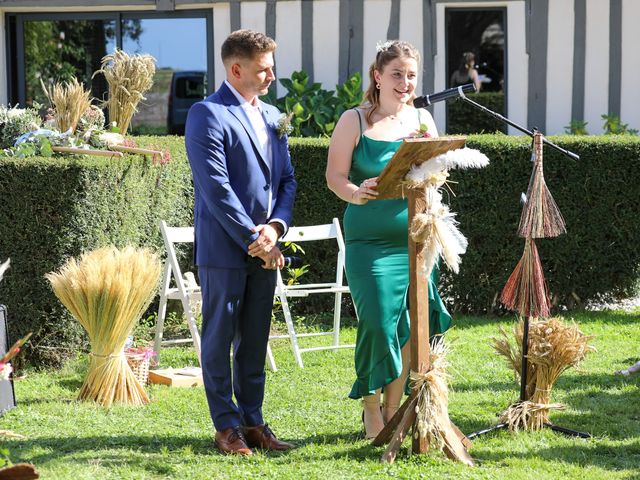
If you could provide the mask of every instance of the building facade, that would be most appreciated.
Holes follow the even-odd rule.
[[[302,69],[329,90],[355,72],[366,73],[380,41],[397,37],[415,44],[423,52],[423,69],[419,89],[424,95],[449,88],[449,79],[462,50],[475,51],[479,70],[488,87],[504,93],[505,115],[528,128],[536,127],[548,134],[561,134],[572,121],[585,122],[589,134],[602,132],[602,114],[615,115],[632,128],[640,129],[640,110],[634,91],[635,80],[640,78],[640,54],[635,51],[640,42],[640,0],[512,0],[490,1],[445,0],[151,0],[0,0],[0,103],[22,104],[32,99],[40,77],[55,77],[57,67],[64,69],[68,63],[42,60],[49,54],[81,57],[69,61],[77,70],[85,68],[89,80],[102,55],[116,47],[154,54],[161,70],[200,70],[207,73],[210,92],[225,78],[219,55],[221,43],[230,32],[241,27],[262,30],[277,40],[276,65],[278,77],[289,77],[293,71]],[[438,126],[447,124],[444,104],[435,104],[433,111]],[[158,92],[157,102],[162,103],[162,92]],[[278,95],[284,94],[283,86],[278,86]]]

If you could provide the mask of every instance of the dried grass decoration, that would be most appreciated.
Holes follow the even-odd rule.
[[[90,91],[84,89],[84,84],[78,82],[76,78],[72,78],[71,80],[63,84],[57,82],[49,88],[41,81],[42,87],[54,110],[54,116],[56,127],[60,132],[66,132],[70,130],[74,132],[82,116],[91,106],[91,95]]]
[[[161,267],[157,257],[145,249],[105,247],[83,254],[79,261],[72,258],[58,271],[46,275],[56,295],[87,331],[91,343],[90,364],[78,399],[93,401],[108,408],[113,403],[140,405],[148,403],[149,399],[143,387],[136,379],[126,360],[123,350],[127,337],[155,294],[159,279]]]
[[[443,258],[448,267],[457,274],[461,260],[460,255],[464,254],[468,243],[466,239],[458,229],[458,223],[455,219],[455,213],[451,212],[448,206],[442,203],[442,195],[439,190],[446,182],[448,177],[448,170],[453,169],[481,168],[489,165],[489,159],[479,151],[467,148],[463,148],[449,151],[434,157],[419,165],[414,165],[406,175],[404,185],[411,189],[425,189],[426,211],[416,214],[410,226],[410,236],[415,243],[425,243],[423,273],[429,277],[439,255]]]
[[[595,337],[583,334],[574,321],[569,324],[556,317],[548,319],[529,322],[529,340],[527,360],[527,383],[525,392],[526,400],[510,406],[501,416],[501,421],[507,423],[512,431],[521,428],[528,430],[540,430],[549,420],[549,411],[563,409],[563,404],[550,403],[552,389],[559,376],[567,369],[578,365],[585,357],[587,353],[596,349],[587,343]],[[513,369],[518,380],[520,376],[524,321],[522,320],[513,328],[513,334],[511,338],[504,329],[500,328],[501,336],[491,338],[492,346],[498,354],[506,358],[509,367]]]
[[[543,171],[543,135],[536,131],[533,142],[534,148],[533,159],[534,165],[527,192],[526,199],[519,224],[518,235],[524,238],[545,238],[556,237],[566,232],[565,221],[545,182]]]
[[[122,135],[126,134],[133,116],[136,112],[138,103],[145,99],[144,95],[152,86],[156,68],[156,59],[148,54],[138,55],[140,54],[130,55],[121,50],[117,49],[113,53],[103,57],[100,69],[93,74],[103,73],[109,85],[108,99],[106,103],[109,113],[110,121],[115,121]]]

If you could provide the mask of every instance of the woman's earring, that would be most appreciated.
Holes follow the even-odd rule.
[[[379,91],[381,87],[380,83],[376,83],[376,87]]]

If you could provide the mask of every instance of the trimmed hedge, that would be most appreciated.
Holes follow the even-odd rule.
[[[580,161],[574,161],[550,148],[545,148],[545,177],[549,188],[566,220],[568,234],[552,239],[541,239],[536,242],[554,304],[570,308],[601,296],[626,296],[636,291],[640,274],[640,224],[637,211],[638,194],[637,187],[640,183],[640,138],[628,136],[561,136],[550,140],[580,155]],[[501,289],[522,255],[524,240],[516,236],[521,209],[520,200],[521,192],[526,192],[531,172],[531,140],[527,137],[510,137],[502,135],[468,135],[467,146],[483,151],[492,162],[486,169],[451,172],[453,194],[448,199],[453,212],[457,212],[461,232],[469,239],[469,249],[463,257],[460,273],[454,276],[443,269],[441,290],[448,297],[453,311],[475,312],[500,311],[498,299]],[[333,216],[341,218],[345,205],[326,189],[324,177],[328,140],[296,139],[290,143],[299,185],[294,214],[295,224],[324,223]],[[310,259],[310,277],[331,263],[334,252]]]
[[[153,138],[138,137],[140,146],[151,145],[171,150],[172,160],[164,166],[153,165],[150,160],[139,156],[126,156],[122,159],[110,160],[98,157],[15,158],[0,158],[0,259],[11,258],[11,265],[0,287],[0,302],[7,304],[11,338],[15,338],[29,331],[35,332],[25,353],[35,365],[58,365],[78,348],[86,346],[86,334],[54,296],[43,274],[58,268],[70,257],[105,244],[149,246],[161,252],[162,242],[159,230],[159,218],[174,224],[192,224],[192,186],[182,138],[175,137]]]
[[[462,100],[457,100],[447,102],[447,126],[446,130],[448,134],[478,134],[500,132],[507,133],[507,125],[503,122],[494,118]],[[468,98],[497,113],[504,115],[504,93],[500,92],[481,92],[474,94],[467,94]]]
[[[192,225],[193,190],[182,137],[139,138],[139,144],[170,148],[172,161],[161,167],[135,155],[115,161],[96,158],[13,159],[0,157],[0,260],[10,256],[13,263],[0,287],[0,302],[8,305],[11,338],[34,330],[34,337],[26,351],[34,365],[58,365],[78,348],[86,346],[86,335],[55,297],[42,275],[61,266],[69,257],[108,243],[144,245],[162,249],[158,223],[161,218],[174,225]],[[568,233],[554,239],[541,239],[537,243],[549,287],[556,305],[570,307],[601,296],[632,295],[640,277],[640,223],[637,218],[637,187],[640,183],[640,138],[625,136],[576,137],[564,136],[551,139],[581,156],[581,161],[574,161],[546,147],[544,177],[566,220]],[[498,295],[522,253],[525,242],[515,235],[521,210],[520,195],[527,187],[531,170],[529,138],[498,135],[469,135],[467,145],[486,153],[492,164],[483,170],[453,171],[451,177],[454,194],[448,200],[459,219],[461,232],[469,239],[469,248],[463,259],[459,276],[443,271],[441,290],[449,300],[452,311],[478,312],[499,311]],[[324,176],[328,143],[327,139],[291,139],[291,151],[299,186],[294,212],[295,225],[326,223],[334,216],[341,219],[346,205],[327,189]],[[335,250],[330,242],[318,249],[308,249],[306,260],[310,265],[307,281],[325,277],[335,264]],[[295,313],[332,308],[329,297],[313,296],[300,303]]]

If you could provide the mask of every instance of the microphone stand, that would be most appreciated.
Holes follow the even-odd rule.
[[[527,400],[526,396],[528,353],[529,325],[528,317],[524,316],[523,332],[520,382],[520,393],[519,402],[523,402]],[[470,99],[460,89],[459,94],[460,98],[482,111],[532,137],[535,137],[533,132],[510,120],[502,115],[487,108]],[[553,430],[569,436],[575,436],[581,438],[591,438],[591,434],[562,427],[549,423],[545,423],[544,426]],[[480,435],[508,427],[508,423],[499,423],[494,426],[479,430],[466,435],[470,440]],[[579,160],[580,157],[576,154],[561,147],[543,137],[543,142],[572,159]]]
[[[461,91],[459,93],[461,99],[479,109],[485,113],[511,126],[533,138],[534,132],[531,131],[514,122],[500,114],[491,110],[480,104],[470,99]],[[551,142],[545,137],[543,137],[543,143],[551,147],[569,157],[575,160],[579,160],[580,156]]]

